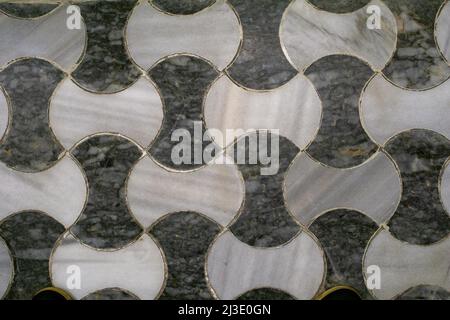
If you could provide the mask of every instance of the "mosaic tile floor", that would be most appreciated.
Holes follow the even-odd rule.
[[[50,286],[64,288],[76,299],[312,299],[333,286],[353,286],[364,299],[450,299],[450,70],[450,2],[441,0],[112,0],[30,4],[0,2],[0,132],[4,132],[0,147],[0,297],[7,299],[29,299],[40,289]],[[174,164],[171,155],[178,142],[170,138],[180,128],[192,134],[200,122],[203,129],[255,129],[246,138],[267,136],[267,129],[279,129],[279,136],[272,133],[267,138],[280,144],[279,170],[273,175],[260,174],[267,163],[225,165],[203,161],[196,164]],[[368,283],[373,265],[379,268],[380,286],[373,288]],[[225,153],[231,147],[212,134],[211,139]],[[82,18],[76,27],[77,7]]]

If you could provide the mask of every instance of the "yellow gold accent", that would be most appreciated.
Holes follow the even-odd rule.
[[[47,287],[40,290],[35,294],[32,296],[34,297],[38,295],[43,292],[50,291],[55,292],[62,296],[67,300],[73,300],[73,297],[67,292],[60,288],[54,287]]]

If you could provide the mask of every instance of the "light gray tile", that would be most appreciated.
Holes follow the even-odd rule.
[[[0,299],[3,297],[7,290],[13,277],[13,264],[10,252],[6,244],[2,238],[0,238]]]
[[[449,64],[450,62],[450,33],[449,29],[450,23],[450,2],[446,2],[446,3],[442,8],[436,22],[435,31],[435,35],[438,46],[441,52],[446,59]]]

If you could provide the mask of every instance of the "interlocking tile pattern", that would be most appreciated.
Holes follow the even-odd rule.
[[[75,299],[91,300],[108,299],[312,299],[333,286],[352,286],[365,299],[450,299],[450,165],[450,2],[446,0],[77,0],[42,3],[0,3],[0,297],[7,299],[29,299],[43,287],[56,286],[68,290]],[[191,164],[174,163],[171,156],[179,141],[171,137],[181,129],[192,135],[192,149],[202,152],[213,144],[215,156],[223,153],[229,161],[244,153],[245,164],[198,161],[196,153],[187,156]],[[269,176],[261,173],[269,166],[259,158],[253,163],[248,145],[239,143],[253,139],[279,143],[279,169]],[[249,129],[234,141],[223,141],[216,130],[203,140],[206,129]],[[369,287],[372,266],[380,267],[381,288]],[[69,28],[67,21],[75,11],[69,5],[79,6],[80,28]],[[77,268],[81,271],[80,286],[74,286],[70,277]],[[380,28],[370,28],[368,23],[378,11]]]

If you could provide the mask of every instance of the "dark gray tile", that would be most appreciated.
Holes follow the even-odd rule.
[[[210,142],[202,142],[203,134],[205,130],[202,113],[202,106],[204,97],[211,83],[217,78],[219,74],[217,70],[205,60],[195,57],[187,55],[180,55],[170,57],[160,62],[149,71],[149,75],[158,87],[162,96],[164,107],[164,118],[162,126],[158,135],[150,148],[150,154],[159,162],[168,167],[176,169],[190,169],[202,166],[205,163],[195,164],[192,151],[191,164],[174,164],[171,158],[172,148],[180,142],[170,140],[174,130],[181,129],[187,130],[192,138],[191,143],[191,150],[193,151],[195,145],[202,146],[204,149]],[[194,132],[195,124],[202,123],[202,133],[201,137],[195,137]]]
[[[325,289],[341,285],[349,286],[355,288],[364,299],[371,298],[367,290],[365,284],[362,271],[362,260],[365,249],[371,237],[376,231],[378,227],[376,223],[362,213],[352,210],[338,209],[326,213],[316,219],[308,229],[317,237],[325,252],[327,263],[327,273],[325,281]]]
[[[7,14],[11,16],[22,18],[35,18],[46,14],[58,7],[58,4],[40,3],[33,4],[27,3],[0,3],[0,10]]]
[[[361,93],[366,83],[374,73],[368,65],[355,57],[344,55],[330,55],[315,62],[305,70],[305,75],[310,79],[317,90],[322,103],[323,110],[321,127],[315,139],[306,151],[315,159],[329,166],[340,168],[346,168],[358,165],[368,159],[377,149],[377,145],[371,141],[360,123],[359,110],[359,101]]]
[[[443,0],[383,0],[397,18],[398,34],[397,49],[392,59],[383,71],[386,76],[396,84],[406,88],[417,89],[423,89],[432,87],[441,83],[450,77],[450,68],[442,58],[436,45],[434,34],[435,19],[440,7],[445,1]]]
[[[151,0],[151,3],[161,10],[173,14],[183,14],[181,15],[191,14],[195,13],[212,5],[217,0]]]
[[[260,90],[273,89],[285,84],[297,74],[297,70],[293,68],[286,58],[281,47],[279,36],[279,28],[283,12],[284,12],[291,0],[229,0],[228,2],[234,7],[239,16],[243,29],[243,41],[237,57],[233,64],[227,69],[227,73],[238,83],[248,88]]]
[[[26,58],[14,62],[0,72],[0,83],[10,99],[10,125],[0,144],[0,160],[10,167],[21,171],[34,172],[46,169],[53,165],[61,156],[64,151],[63,147],[56,139],[49,126],[48,108],[50,98],[57,86],[64,78],[65,74],[47,61],[35,58]]]
[[[261,175],[261,169],[263,166],[258,160],[258,164],[250,164],[248,155],[249,147],[249,142],[243,143],[237,142],[235,149],[235,156],[239,149],[245,151],[246,157],[245,164],[239,164],[238,167],[242,174],[245,182],[245,198],[243,207],[237,220],[231,225],[230,229],[237,238],[246,243],[252,246],[265,247],[271,247],[281,245],[292,239],[300,230],[299,226],[288,212],[284,204],[283,192],[282,187],[285,173],[289,165],[299,151],[298,147],[284,137],[279,137],[279,171],[274,175]],[[258,135],[258,139],[261,138],[261,133],[253,133],[246,137],[246,141],[253,135]],[[271,141],[273,134],[263,135],[263,139],[267,139]],[[270,142],[266,143],[270,147]]]
[[[212,299],[213,297],[208,289],[207,282],[205,276],[205,267],[207,251],[212,242],[221,229],[219,225],[199,214],[194,212],[178,212],[167,215],[150,228],[149,233],[155,237],[161,246],[167,260],[168,272],[168,276],[166,286],[160,298],[161,299]]]
[[[400,295],[396,297],[396,300],[450,300],[450,292],[449,292],[442,288],[437,286],[425,285],[420,285],[409,289]]]
[[[43,213],[36,211],[25,211],[14,214],[3,220],[0,226],[0,235],[5,241],[10,249],[14,264],[14,277],[12,285],[4,299],[31,299],[33,295],[41,289],[51,286],[49,271],[49,260],[51,252],[57,240],[65,230],[64,226],[52,218]]]
[[[389,223],[389,230],[395,237],[408,243],[425,245],[439,241],[448,235],[450,231],[450,217],[443,207],[440,199],[439,188],[439,176],[445,162],[450,155],[450,141],[443,136],[432,131],[417,129],[401,133],[388,141],[385,148],[395,161],[400,171],[403,188],[401,200],[397,209]]]
[[[106,249],[120,248],[132,242],[142,234],[142,229],[131,215],[126,202],[126,180],[132,168],[142,155],[142,151],[131,141],[119,136],[107,134],[103,134],[88,138],[76,146],[71,152],[78,161],[86,174],[88,186],[88,198],[83,211],[76,223],[71,229],[72,233],[79,238],[82,242],[95,248]]]
[[[294,300],[296,299],[289,294],[283,291],[277,289],[267,288],[260,288],[258,289],[254,289],[247,292],[238,297],[237,300]]]
[[[320,9],[331,12],[338,13],[345,13],[352,12],[361,8],[367,5],[371,0],[331,0],[333,1],[327,0],[308,0],[311,4]]]
[[[84,88],[91,91],[106,93],[116,92],[126,88],[134,83],[141,75],[141,71],[133,64],[128,55],[125,48],[124,37],[124,29],[126,24],[127,18],[137,1],[138,0],[110,0],[106,1],[90,1],[77,4],[80,8],[87,30],[87,40],[85,52],[81,62],[78,66],[72,73],[74,80]]]
[[[82,300],[138,300],[140,299],[131,293],[126,291],[119,288],[107,288],[89,294],[81,299]]]

